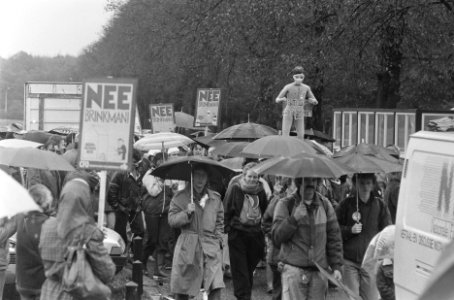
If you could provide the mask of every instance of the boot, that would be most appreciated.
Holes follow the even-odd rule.
[[[165,264],[164,266],[165,260],[165,258],[163,253],[159,253],[159,251],[156,255],[155,266],[156,275],[158,276],[165,277],[169,277],[170,275],[170,273],[169,272],[165,270]]]

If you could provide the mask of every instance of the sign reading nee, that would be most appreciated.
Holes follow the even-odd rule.
[[[221,89],[198,89],[197,91],[196,110],[196,114],[194,120],[194,127],[205,126],[218,126],[219,116],[220,103],[221,97]]]
[[[153,133],[166,132],[173,132],[175,128],[175,123],[174,108],[172,103],[167,104],[150,104],[150,113]]]
[[[136,94],[137,80],[133,79],[95,79],[84,82],[83,100],[81,112],[81,133],[79,149],[80,157],[79,167],[86,168],[110,170],[126,170],[131,166],[132,158],[133,133],[135,120],[136,104],[135,100]]]

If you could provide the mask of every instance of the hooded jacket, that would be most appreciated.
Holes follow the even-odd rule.
[[[281,246],[279,257],[282,262],[296,267],[307,268],[315,268],[315,262],[325,269],[329,267],[335,270],[340,270],[343,263],[342,256],[342,243],[340,231],[335,212],[329,200],[317,194],[310,205],[301,202],[301,198],[297,192],[292,195],[285,198],[278,202],[275,210],[272,231],[272,236],[274,243]],[[293,212],[297,209],[302,209],[305,213],[304,217],[298,221],[293,217]]]

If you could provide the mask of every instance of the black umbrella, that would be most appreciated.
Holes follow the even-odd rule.
[[[194,168],[194,166],[202,165],[207,168],[210,182],[211,181],[218,178],[223,179],[229,179],[236,174],[235,171],[222,164],[218,162],[202,156],[184,156],[186,157],[177,158],[167,162],[159,166],[159,167],[152,171],[151,175],[167,179],[182,180],[191,182],[191,202],[192,200],[192,171]]]

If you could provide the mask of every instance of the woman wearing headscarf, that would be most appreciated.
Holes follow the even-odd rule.
[[[181,229],[181,233],[178,238],[175,249],[171,274],[170,288],[177,300],[187,299],[198,295],[202,286],[208,294],[208,299],[213,300],[221,299],[221,288],[224,288],[222,264],[222,236],[224,224],[224,214],[222,202],[219,194],[207,187],[209,175],[208,170],[200,165],[195,165],[193,171],[193,203],[191,199],[190,184],[186,185],[185,189],[176,193],[170,204],[168,219],[171,227]]]
[[[94,274],[98,278],[103,282],[107,283],[111,281],[115,272],[115,266],[103,244],[103,232],[96,226],[93,215],[89,184],[82,176],[76,177],[68,181],[63,188],[60,199],[60,203],[56,218],[50,218],[42,225],[41,236],[39,246],[41,257],[43,261],[46,279],[42,287],[40,299],[75,299],[72,295],[64,291],[61,282],[64,269],[66,264],[65,257],[68,247],[77,244],[81,239],[88,240],[86,245],[89,256],[89,261]]]
[[[51,191],[45,186],[41,184],[36,184],[29,188],[29,193],[33,199],[41,209],[41,211],[32,211],[24,215],[18,216],[16,246],[16,288],[20,295],[22,300],[27,299],[35,300],[40,298],[41,291],[41,287],[45,280],[44,269],[38,246],[39,246],[40,237],[42,225],[53,213],[52,206],[53,199]]]
[[[247,163],[243,169],[243,173],[239,178],[232,180],[228,187],[224,201],[225,213],[225,230],[228,235],[228,243],[230,254],[231,270],[235,297],[240,300],[250,300],[253,283],[253,273],[258,263],[264,256],[265,243],[264,236],[261,229],[261,219],[267,207],[267,197],[262,184],[259,180],[258,175],[251,168],[257,163]]]

